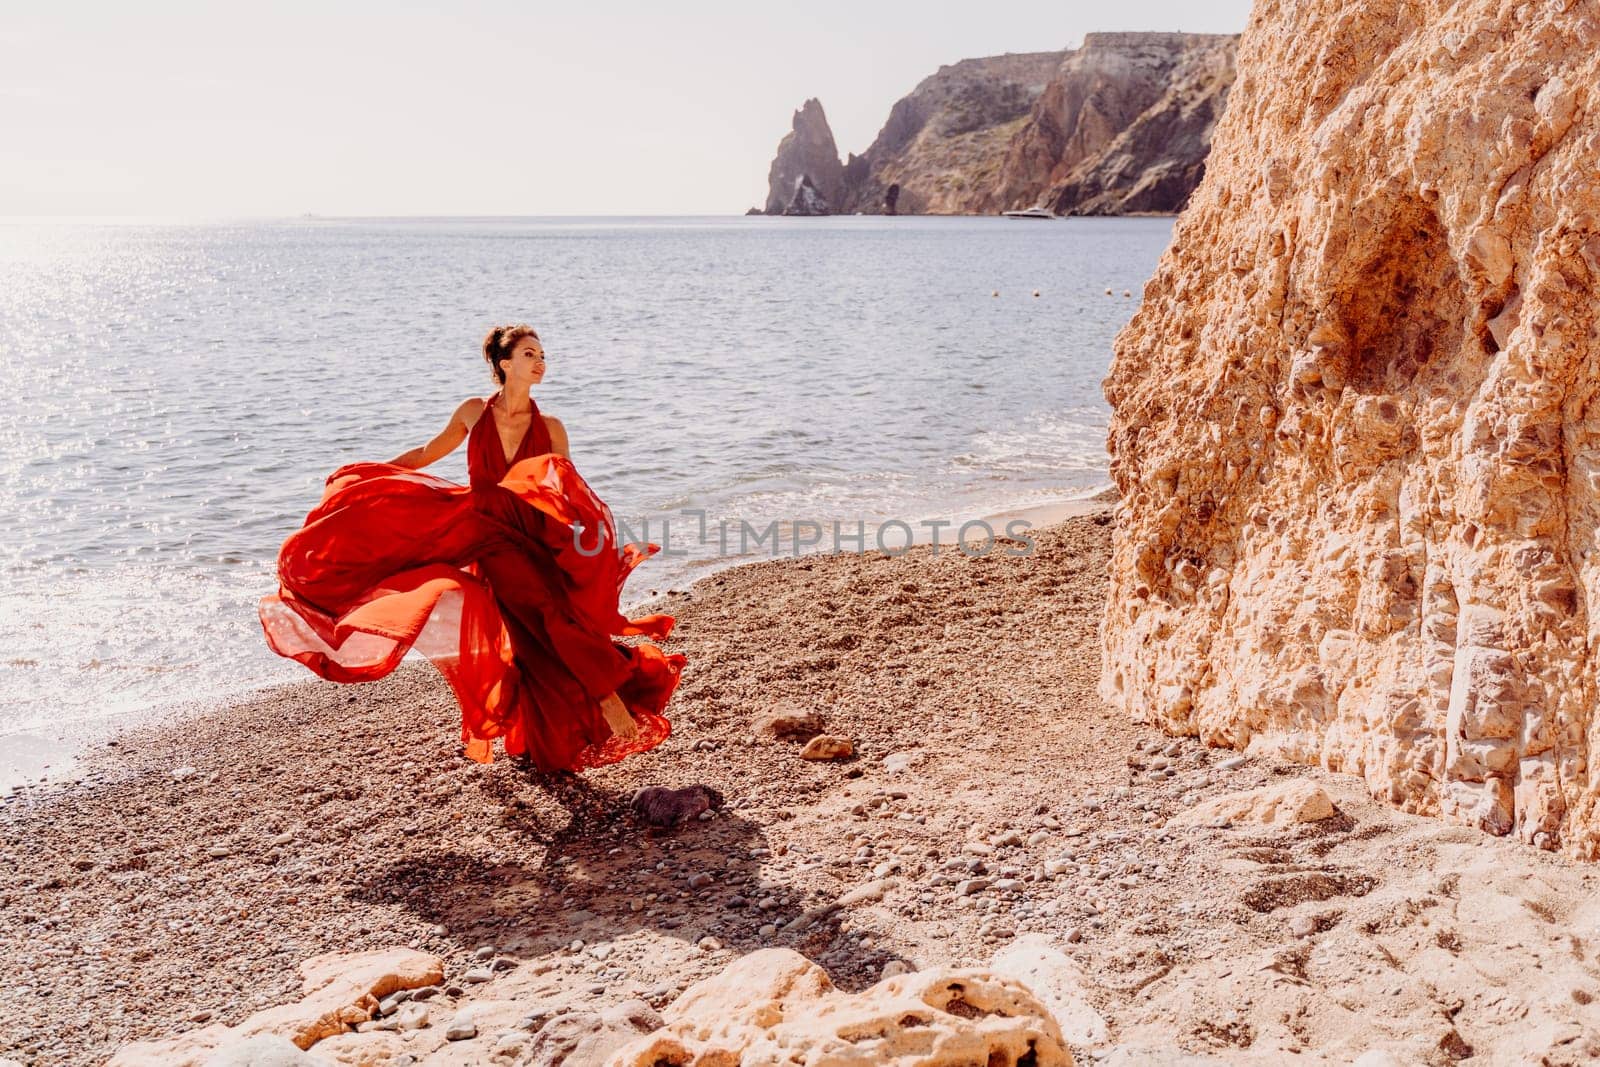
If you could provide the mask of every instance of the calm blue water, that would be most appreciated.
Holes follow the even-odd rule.
[[[0,225],[0,747],[174,701],[310,675],[265,651],[254,612],[280,542],[317,500],[324,475],[346,461],[387,459],[435,434],[461,398],[493,390],[478,345],[489,324],[527,319],[540,329],[550,361],[539,404],[568,425],[577,468],[634,529],[689,507],[735,522],[960,518],[1065,498],[1105,483],[1103,378],[1112,341],[1170,237],[1171,220],[829,219],[702,219],[307,220],[215,225]],[[669,545],[686,556],[657,556],[636,571],[627,599],[685,585],[718,561],[682,518]],[[464,479],[464,449],[434,469]]]

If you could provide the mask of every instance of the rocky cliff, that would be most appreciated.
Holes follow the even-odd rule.
[[[971,214],[1044,204],[1060,213],[1101,214],[1177,211],[1201,178],[1212,129],[1232,83],[1235,36],[1164,33],[1098,33],[1086,35],[1081,49],[969,59],[941,68],[896,104],[872,146],[840,165],[820,105],[811,100],[795,117],[794,130],[781,143],[769,177],[766,213],[788,213],[807,175],[832,213]]]
[[[1363,775],[1373,793],[1397,805],[1591,858],[1600,853],[1597,676],[1600,516],[1600,196],[1594,180],[1600,149],[1600,9],[1588,2],[1261,0],[1239,48],[1239,77],[1199,187],[1133,321],[1119,337],[1105,391],[1115,410],[1108,440],[1121,501],[1105,628],[1104,696],[1170,731]]]
[[[1086,35],[1083,47],[1068,54],[1032,110],[1026,124],[1011,138],[992,202],[1004,208],[1042,205],[1064,214],[1114,214],[1177,211],[1200,181],[1216,120],[1220,117],[1232,81],[1236,36],[1169,33],[1100,33]]]
[[[884,213],[892,191],[895,214],[957,214],[983,210],[996,184],[1008,143],[1025,121],[1063,56],[1061,51],[967,59],[941,68],[895,104],[878,136],[861,156],[852,155],[845,165],[847,192],[840,206],[841,212]]]
[[[781,140],[769,172],[769,192],[765,207],[765,214],[825,214],[841,202],[843,191],[843,169],[833,135],[820,102],[814,98],[806,101],[793,115],[791,131]]]

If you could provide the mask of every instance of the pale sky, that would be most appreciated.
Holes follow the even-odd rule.
[[[1250,0],[1184,0],[925,2],[846,0],[568,3],[295,0],[255,4],[117,0],[0,0],[0,214],[218,217],[296,215],[733,214],[764,200],[768,164],[797,107],[809,96],[821,98],[842,152],[865,149],[895,102],[940,65],[966,57],[1075,47],[1087,30],[1241,31]]]

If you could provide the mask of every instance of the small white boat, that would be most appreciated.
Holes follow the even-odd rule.
[[[1058,217],[1053,212],[1041,207],[1032,207],[1027,209],[1002,211],[1002,215],[1009,218],[1028,219],[1054,219]]]

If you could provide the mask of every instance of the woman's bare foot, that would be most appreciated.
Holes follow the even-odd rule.
[[[614,735],[626,740],[631,740],[639,736],[639,728],[628,709],[615,692],[601,700],[602,712]]]

